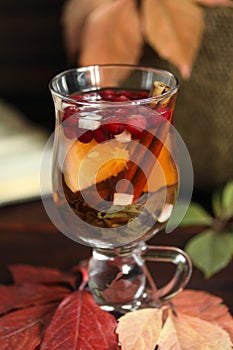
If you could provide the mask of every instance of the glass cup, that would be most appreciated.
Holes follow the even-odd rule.
[[[60,230],[75,241],[93,247],[93,254],[89,264],[89,286],[97,303],[107,310],[123,311],[137,308],[143,305],[155,305],[176,295],[188,282],[192,268],[188,256],[180,249],[173,247],[147,246],[145,241],[164,228],[171,215],[176,200],[179,180],[179,171],[176,152],[176,135],[173,124],[173,114],[179,85],[177,79],[170,73],[163,70],[127,65],[98,65],[67,70],[53,78],[49,85],[55,106],[56,122],[53,157],[53,197],[58,216]],[[157,290],[154,283],[150,281],[152,288],[146,289],[148,273],[145,261],[173,263],[176,267],[174,275],[167,285]]]

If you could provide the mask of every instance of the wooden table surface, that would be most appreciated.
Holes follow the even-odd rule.
[[[51,223],[40,200],[5,206],[0,208],[0,283],[10,283],[10,277],[7,266],[14,264],[31,264],[37,266],[43,266],[54,267],[67,270],[77,263],[81,260],[89,258],[91,253],[91,248],[79,244],[71,240],[59,232],[57,228]],[[221,297],[233,314],[233,261],[229,266],[206,281],[199,270],[194,269],[189,283],[187,288],[204,290]],[[184,231],[177,229],[172,234],[159,233],[149,241],[149,244],[164,245],[171,245],[183,248],[185,244],[192,235],[197,233],[192,230]],[[169,277],[169,268],[162,263],[161,266],[153,264],[151,267],[151,272],[158,286],[166,282]]]

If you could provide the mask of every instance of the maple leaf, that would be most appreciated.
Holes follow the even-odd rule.
[[[86,20],[91,12],[96,8],[112,0],[69,0],[71,1],[66,1],[64,5],[63,12],[62,20],[64,28],[64,35],[66,47],[69,59],[73,60],[77,53],[80,48],[80,44],[82,35],[82,30]]]
[[[46,327],[58,305],[57,303],[47,305],[39,306],[35,306],[20,310],[15,311],[5,315],[0,318],[0,346],[1,350],[35,350],[41,342],[42,337],[44,328]]]
[[[17,284],[26,282],[44,284],[65,284],[74,288],[77,286],[78,281],[78,277],[79,277],[81,283],[81,276],[78,276],[78,270],[77,269],[75,274],[64,272],[54,268],[42,267],[37,267],[29,265],[23,264],[17,264],[15,265],[9,265],[9,269],[13,278],[13,281]]]
[[[66,348],[70,350],[86,349],[99,350],[101,345],[101,350],[114,350],[118,348],[117,337],[115,333],[116,321],[114,317],[100,308],[95,302],[92,296],[87,292],[76,291],[71,294],[62,301],[55,313],[51,322],[46,330],[45,337],[40,348],[42,350],[50,350],[54,349],[58,350]]]
[[[81,49],[80,53],[79,64],[86,65],[108,63],[129,63],[133,64],[137,63],[141,54],[143,42],[139,18],[135,1],[133,0],[116,0],[96,8],[88,17],[83,28],[81,39]]]
[[[177,1],[171,0],[143,0],[142,5],[142,9],[144,25],[144,32],[146,39],[155,51],[163,58],[171,62],[178,67],[184,77],[186,78],[190,76],[191,70],[193,64],[199,48],[204,28],[204,14],[202,9],[191,0],[181,0]]]
[[[230,350],[232,345],[231,339],[233,327],[233,321],[226,306],[222,304],[222,299],[218,297],[210,295],[209,293],[201,291],[185,290],[173,299],[176,312],[178,316],[175,315],[169,307],[161,309],[144,309],[127,314],[119,319],[119,323],[116,332],[118,333],[120,342],[123,350],[139,350],[154,349],[156,344],[159,345],[159,350],[183,350],[187,349],[192,350],[199,350],[201,345],[203,350]],[[152,332],[151,327],[156,327]]]
[[[29,283],[26,282],[19,285],[0,286],[0,301],[1,299],[0,308],[0,314],[3,314],[10,311],[10,310],[23,308],[28,307],[34,305],[38,305],[45,304],[51,302],[62,300],[69,292],[67,289],[59,286],[50,287],[37,284]]]
[[[117,327],[116,332],[119,336],[119,341],[121,345],[122,350],[154,350],[162,328],[162,317],[163,309],[147,308],[148,309],[137,310],[139,311],[129,313],[119,318]]]
[[[200,348],[204,350],[232,350],[232,344],[229,335],[222,329],[218,326],[206,321],[200,319],[200,318],[190,316],[179,312],[177,317],[170,310],[169,314],[167,318],[158,340],[159,350],[167,350],[171,349],[176,350],[183,350],[187,349],[192,350],[199,350]]]
[[[185,79],[189,77],[200,47],[203,34],[205,28],[204,21],[204,10],[202,6],[210,7],[217,6],[224,6],[233,7],[232,0],[141,0],[141,6],[137,6],[138,2],[135,0],[68,0],[64,8],[63,17],[64,33],[68,56],[73,57],[79,53],[78,65],[100,64],[111,63],[127,63],[138,64],[142,53],[144,40],[148,43],[161,58],[169,61],[177,67]]]
[[[204,320],[214,323],[218,325],[228,332],[233,342],[233,325],[232,318],[228,310],[227,306],[223,304],[223,300],[218,296],[212,295],[207,292],[203,291],[195,291],[186,289],[173,298],[173,303],[176,308],[186,314],[193,316],[198,317]]]

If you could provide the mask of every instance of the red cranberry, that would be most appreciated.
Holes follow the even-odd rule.
[[[83,131],[81,135],[78,138],[79,141],[83,143],[87,143],[91,142],[93,138],[93,134],[92,130],[85,130],[87,131]]]
[[[101,143],[107,140],[108,138],[102,127],[100,127],[96,129],[93,132],[93,136],[95,140],[99,143]]]
[[[137,99],[143,99],[148,98],[149,94],[149,92],[147,91],[138,91],[137,94],[138,98],[137,96]]]
[[[79,111],[77,110],[79,110],[77,106],[73,105],[73,106],[71,105],[69,106],[64,109],[64,113],[62,118],[62,122],[64,121],[75,113]]]
[[[71,139],[76,138],[76,130],[72,129],[68,127],[64,127],[63,129],[64,135],[67,137],[65,138]]]
[[[135,138],[140,138],[142,135],[143,130],[145,129],[147,125],[147,121],[145,117],[143,115],[139,114],[133,114],[135,115],[130,115],[127,119],[127,123],[126,130],[131,133],[132,137]]]
[[[129,99],[130,99],[132,92],[128,90],[116,90],[116,96],[122,96],[123,95]]]
[[[114,117],[110,117],[103,123],[102,128],[107,134],[117,135],[123,132],[125,128],[125,124],[120,118]]]
[[[74,116],[70,116],[65,119],[62,123],[62,125],[64,128],[77,129],[78,125],[78,117],[73,115]]]
[[[131,100],[129,98],[123,95],[119,95],[119,96],[114,97],[113,101],[116,102],[125,102]]]
[[[100,93],[101,98],[104,100],[108,101],[112,101],[113,97],[114,99],[115,94],[115,90],[109,89],[104,89],[106,90],[102,90]]]
[[[163,107],[161,106],[157,108],[156,111],[158,113],[164,118],[167,118],[165,119],[170,120],[171,114],[171,110],[167,107]]]
[[[89,93],[77,94],[70,96],[79,102],[89,101],[93,101],[100,100],[101,98],[101,96],[96,92],[87,92]]]
[[[70,139],[71,139],[77,136],[76,135],[78,128],[78,118],[75,116],[71,116],[67,118],[62,122],[62,124],[65,136]]]

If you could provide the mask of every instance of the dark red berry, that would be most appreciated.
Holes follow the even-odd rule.
[[[96,101],[101,99],[101,97],[98,92],[94,91],[95,92],[90,92],[81,94],[77,94],[70,96],[79,102],[90,101]]]
[[[127,119],[127,123],[126,130],[131,133],[132,137],[135,138],[140,138],[142,135],[143,130],[146,128],[147,124],[147,120],[143,115],[139,114],[133,114],[135,115],[130,115]]]
[[[100,127],[96,129],[93,132],[93,136],[95,140],[99,143],[101,143],[107,140],[108,139],[107,135],[104,131],[102,127]]]
[[[69,106],[64,109],[64,113],[62,118],[62,122],[64,121],[75,113],[78,112],[79,108],[77,106],[73,105],[73,106],[71,105]]]
[[[137,91],[137,99],[143,99],[148,98],[149,94],[149,92],[147,91]]]
[[[80,130],[81,134],[78,138],[79,141],[83,143],[87,143],[91,142],[93,138],[93,134],[92,130],[88,130],[84,131]]]
[[[113,102],[124,102],[129,101],[131,100],[127,97],[123,95],[119,95],[119,96],[114,97]]]
[[[78,129],[78,118],[74,115],[67,118],[62,122],[62,126],[64,130],[64,133],[67,138],[71,139],[75,137]]]
[[[159,113],[162,117],[168,119],[166,120],[170,120],[171,116],[171,110],[167,107],[163,107],[161,106],[155,110],[157,111],[155,112]]]
[[[66,138],[71,139],[76,138],[76,130],[72,129],[68,127],[64,127],[63,130],[64,134]]]
[[[123,132],[125,128],[125,124],[120,118],[116,117],[110,117],[103,123],[102,128],[104,132],[108,134],[117,135]]]
[[[109,89],[104,89],[106,90],[102,90],[100,93],[101,98],[104,100],[108,101],[112,101],[115,96],[115,90]]]

